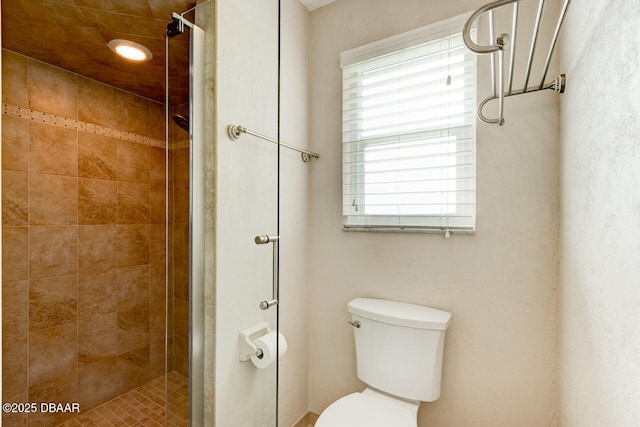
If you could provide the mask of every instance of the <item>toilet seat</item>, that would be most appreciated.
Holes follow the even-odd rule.
[[[332,403],[320,416],[314,427],[417,427],[417,411],[419,403],[415,403],[404,401],[380,394],[367,388],[364,392],[350,394]]]

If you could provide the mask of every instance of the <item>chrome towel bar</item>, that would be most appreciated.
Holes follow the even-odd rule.
[[[258,133],[250,130],[243,126],[239,125],[229,125],[227,129],[227,133],[230,139],[235,141],[240,137],[242,133],[248,134],[267,141],[281,146],[301,153],[302,161],[307,162],[312,158],[320,158],[319,154],[309,151],[287,144],[281,142],[277,140]]]
[[[471,15],[464,26],[462,34],[465,45],[473,52],[477,54],[491,54],[491,74],[492,88],[491,95],[479,103],[477,114],[479,119],[487,123],[504,124],[504,114],[503,109],[505,97],[543,90],[550,89],[558,93],[564,93],[566,76],[562,74],[549,83],[545,82],[551,59],[570,0],[564,0],[563,4],[547,55],[541,80],[537,86],[529,87],[528,85],[540,27],[545,0],[539,0],[538,8],[532,38],[523,88],[518,90],[512,90],[515,50],[515,44],[517,33],[517,28],[519,0],[497,0],[480,8]],[[471,30],[476,20],[484,13],[489,13],[489,35],[492,43],[494,42],[494,10],[513,3],[512,27],[511,35],[503,33],[495,37],[495,44],[491,44],[484,46],[476,44],[471,38]],[[498,99],[498,118],[487,118],[482,111],[488,101]],[[510,47],[507,86],[505,95],[503,60],[504,50],[509,43]],[[495,60],[496,54],[498,63],[496,70]]]

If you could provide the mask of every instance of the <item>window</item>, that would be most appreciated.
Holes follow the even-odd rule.
[[[463,45],[461,31],[465,19],[458,17],[345,52],[341,53],[341,66],[343,70],[343,211],[345,228],[364,229],[426,230],[431,229],[475,230],[475,127],[476,59]]]

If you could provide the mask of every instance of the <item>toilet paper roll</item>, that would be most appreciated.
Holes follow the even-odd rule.
[[[274,363],[276,359],[276,339],[278,342],[278,357],[283,357],[287,350],[287,343],[283,335],[276,331],[272,331],[253,341],[258,349],[262,350],[262,357],[260,358],[256,355],[251,356],[251,360],[256,367],[260,369],[264,369]]]

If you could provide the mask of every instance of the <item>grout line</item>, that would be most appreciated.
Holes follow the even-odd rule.
[[[80,164],[79,159],[79,133],[76,128],[75,135],[76,167],[76,222],[75,226],[76,230],[76,345],[75,350],[76,364],[75,368],[76,376],[76,397],[75,402],[80,402],[80,370],[79,331],[80,327],[79,316],[80,307],[79,292],[79,276],[80,272],[79,261],[80,255],[79,250],[80,244],[79,233],[80,217],[79,212],[80,208],[79,199],[79,187],[80,179],[79,168]],[[76,118],[79,118],[79,87],[77,74],[74,73],[76,97]]]
[[[27,149],[27,199],[27,222],[26,226],[27,234],[27,280],[26,285],[27,299],[26,313],[27,311],[26,347],[26,393],[28,401],[30,400],[30,389],[31,381],[30,376],[31,366],[30,341],[31,337],[30,304],[30,284],[31,280],[30,245],[30,231],[31,226],[29,193],[30,187],[30,139],[31,127],[27,124],[27,139],[26,143]],[[25,62],[26,85],[27,91],[27,100],[30,104],[29,60]],[[29,423],[30,414],[27,414],[26,419],[27,426]]]

